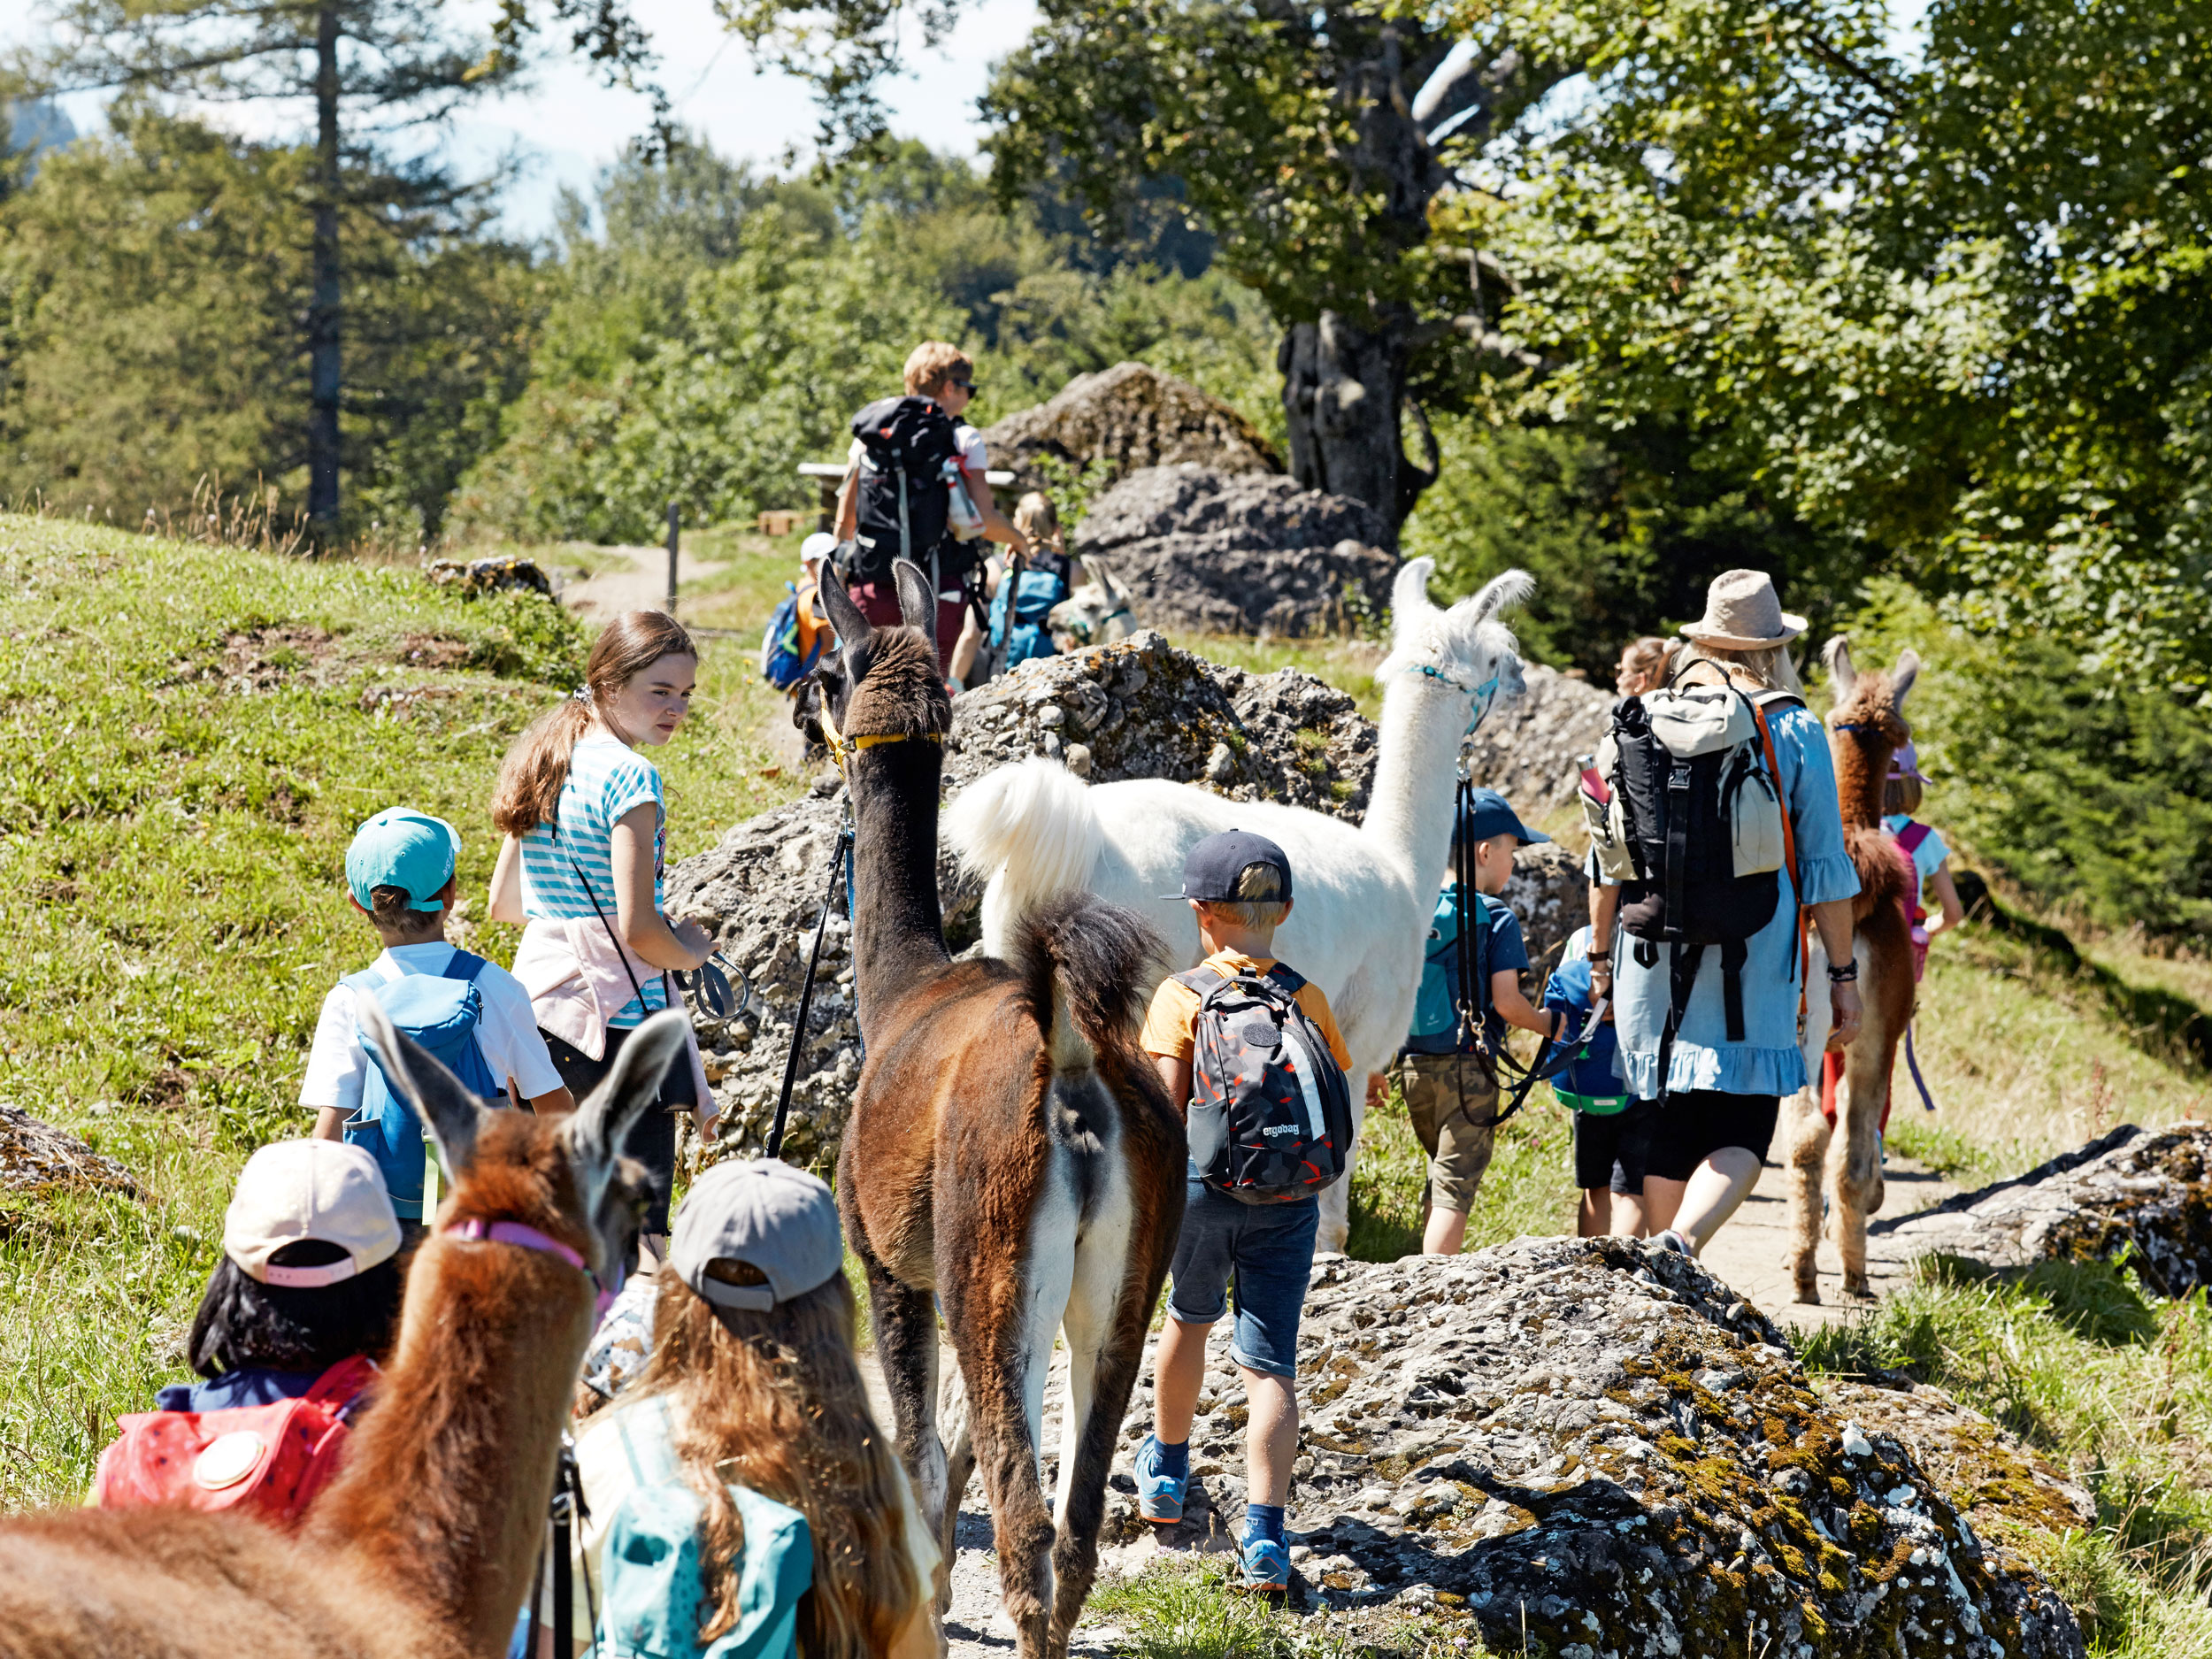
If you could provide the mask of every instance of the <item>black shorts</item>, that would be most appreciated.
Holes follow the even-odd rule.
[[[1573,1113],[1574,1157],[1577,1186],[1586,1191],[1606,1187],[1622,1195],[1640,1195],[1646,1176],[1651,1102],[1632,1101],[1621,1113],[1607,1116],[1579,1111]]]
[[[1745,1148],[1764,1160],[1771,1144],[1778,1119],[1778,1096],[1730,1094],[1711,1089],[1675,1094],[1652,1105],[1646,1162],[1647,1175],[1676,1181],[1685,1180],[1706,1157],[1724,1148]]]
[[[658,1096],[659,1107],[644,1112],[625,1138],[624,1153],[645,1166],[652,1179],[652,1198],[641,1231],[664,1236],[670,1230],[669,1210],[675,1167],[676,1113],[695,1108],[695,1085],[687,1046],[679,1051],[664,1077]],[[540,1028],[554,1065],[579,1104],[604,1080],[632,1028],[610,1028],[603,1057],[595,1061],[560,1038]]]

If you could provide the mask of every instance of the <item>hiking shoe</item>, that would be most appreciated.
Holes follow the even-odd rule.
[[[1651,1242],[1655,1248],[1687,1256],[1695,1257],[1694,1247],[1686,1236],[1670,1227],[1653,1236]]]
[[[1159,1466],[1158,1443],[1156,1437],[1148,1434],[1133,1460],[1140,1517],[1148,1522],[1168,1525],[1180,1521],[1183,1517],[1188,1477],[1167,1474]]]
[[[1290,1564],[1286,1544],[1261,1535],[1248,1535],[1240,1544],[1240,1583],[1246,1590],[1271,1594],[1286,1594],[1290,1577]]]

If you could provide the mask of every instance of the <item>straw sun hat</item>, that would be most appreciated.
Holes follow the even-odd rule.
[[[1726,649],[1754,650],[1782,645],[1803,634],[1809,626],[1805,618],[1782,611],[1771,578],[1764,572],[1734,569],[1715,578],[1709,588],[1706,611],[1701,621],[1683,626],[1682,635],[1708,645]]]

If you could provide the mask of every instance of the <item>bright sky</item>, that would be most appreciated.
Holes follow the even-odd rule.
[[[465,167],[480,167],[509,148],[519,147],[530,165],[511,196],[506,217],[510,230],[526,234],[549,230],[559,187],[584,187],[649,119],[649,105],[643,97],[604,88],[580,61],[549,55],[531,90],[476,104],[450,126],[442,146]],[[806,88],[785,76],[757,73],[742,44],[724,31],[708,0],[633,0],[634,13],[653,35],[678,120],[703,134],[719,153],[773,164],[792,147],[809,148],[818,123]],[[939,51],[911,53],[910,73],[885,88],[894,131],[941,150],[972,155],[981,131],[974,111],[993,63],[1024,40],[1036,18],[1034,0],[971,0],[959,27]],[[38,38],[42,4],[0,4],[0,46]],[[99,98],[81,96],[65,104],[81,131],[99,125]],[[251,116],[243,111],[225,112],[242,127],[273,133],[285,119],[273,110]],[[488,19],[493,8],[480,0],[465,0],[465,10]]]

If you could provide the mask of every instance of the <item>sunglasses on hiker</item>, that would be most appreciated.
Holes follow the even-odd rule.
[[[969,392],[972,395],[977,389],[977,384],[972,379],[965,380],[953,379],[949,381],[949,385]]]
[[[749,977],[717,952],[696,971],[676,971],[673,975],[680,988],[696,1013],[715,1020],[726,1019],[742,1009],[750,997]],[[735,976],[736,984],[733,989],[731,976]]]

